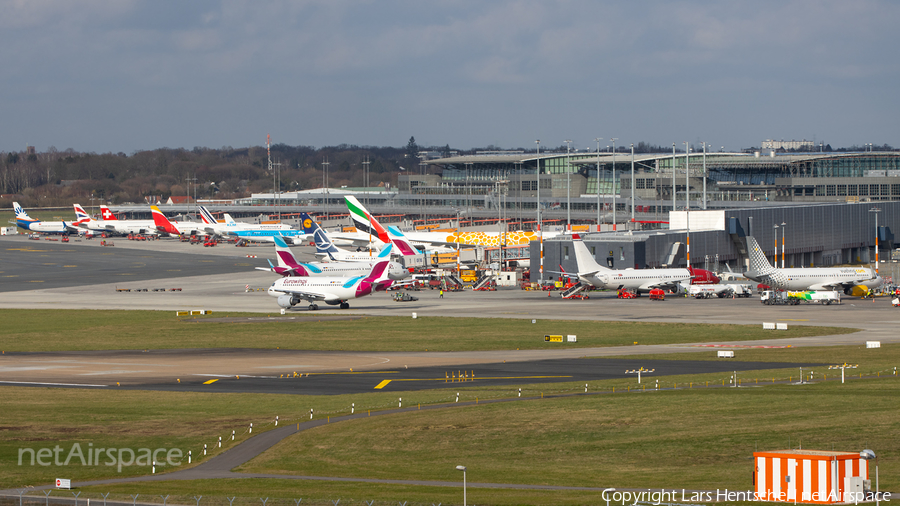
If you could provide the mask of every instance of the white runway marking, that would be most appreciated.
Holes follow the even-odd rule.
[[[84,387],[106,387],[109,385],[91,384],[60,383],[34,382],[10,381],[0,381],[0,384],[25,385],[59,386]]]

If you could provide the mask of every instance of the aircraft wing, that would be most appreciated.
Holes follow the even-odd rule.
[[[292,295],[298,298],[312,302],[313,301],[322,301],[337,300],[341,298],[331,293],[306,289],[294,288],[281,288],[277,291]]]
[[[690,279],[689,277],[684,279],[675,279],[663,281],[662,280],[652,281],[644,284],[639,287],[638,290],[643,291],[648,291],[655,288],[664,289],[671,289],[683,284],[681,283]]]

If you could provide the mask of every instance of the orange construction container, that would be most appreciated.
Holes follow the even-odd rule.
[[[794,502],[818,504],[829,504],[847,502],[863,502],[863,495],[864,480],[868,480],[868,470],[867,461],[861,457],[859,452],[847,452],[804,450],[780,450],[768,452],[754,452],[755,468],[753,475],[757,500],[771,502]]]

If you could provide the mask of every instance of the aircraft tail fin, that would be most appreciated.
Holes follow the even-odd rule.
[[[393,226],[389,226],[388,229],[390,239],[403,256],[412,256],[418,254],[418,252],[399,229]]]
[[[317,253],[336,253],[340,251],[334,245],[330,239],[328,238],[323,229],[319,228],[315,230],[314,235],[313,235]]]
[[[204,206],[199,206],[199,209],[203,223],[210,225],[216,225],[217,221],[210,211]]]
[[[361,231],[366,232],[376,237],[381,241],[387,243],[391,242],[388,232],[384,228],[362,205],[354,196],[345,196],[345,200],[347,204],[352,219],[357,229]]]
[[[229,213],[224,213],[224,219],[226,224],[235,224],[236,222],[233,218]]]
[[[754,237],[748,235],[746,237],[748,254],[750,265],[750,270],[760,275],[768,274],[777,270],[771,265]]]
[[[289,247],[286,241],[280,236],[273,236],[274,241],[278,266],[274,270],[280,274],[284,275],[301,276],[308,276],[309,273],[304,264],[298,261]]]
[[[590,251],[579,236],[576,233],[573,237],[573,247],[576,259],[576,268],[579,273],[594,271],[608,271],[611,270],[597,263]]]
[[[116,215],[110,211],[109,207],[105,205],[100,205],[101,217],[106,221],[118,221]]]
[[[317,222],[305,212],[301,212],[300,215],[304,234],[310,235],[314,234],[316,230],[320,228]]]
[[[15,213],[15,217],[18,219],[28,220],[32,220],[24,210],[17,202],[13,202],[13,205]]]
[[[392,253],[395,244],[389,242],[384,245],[375,258],[384,259],[390,259],[391,251]]]
[[[76,217],[76,222],[83,223],[92,221],[91,216],[77,203],[73,205]]]
[[[165,216],[156,205],[152,205],[151,210],[154,223],[157,229],[166,233],[176,235],[180,235],[177,229]]]

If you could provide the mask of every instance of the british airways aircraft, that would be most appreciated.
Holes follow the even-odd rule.
[[[70,222],[62,221],[41,221],[30,217],[17,202],[13,202],[17,226],[27,231],[32,232],[58,234],[78,233],[78,226],[81,221]]]

